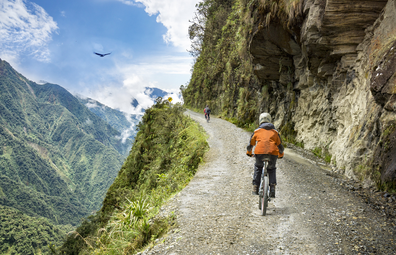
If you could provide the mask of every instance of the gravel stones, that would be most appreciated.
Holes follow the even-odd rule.
[[[396,250],[395,239],[395,223],[378,210],[366,203],[364,199],[349,190],[344,183],[312,159],[307,159],[294,150],[286,149],[285,157],[277,162],[277,197],[269,202],[267,216],[261,216],[258,207],[258,197],[251,195],[251,185],[254,159],[246,157],[245,149],[251,134],[223,120],[212,117],[210,123],[206,123],[203,115],[188,111],[189,115],[203,126],[209,135],[210,148],[192,181],[163,207],[161,214],[165,215],[174,212],[177,217],[178,226],[170,231],[166,237],[155,241],[155,245],[151,246],[139,254],[348,254],[392,254]]]

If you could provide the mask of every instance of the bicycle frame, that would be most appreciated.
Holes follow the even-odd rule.
[[[263,216],[267,215],[266,214],[266,210],[268,205],[269,195],[269,179],[267,171],[268,163],[270,160],[270,156],[266,154],[263,158],[264,165],[263,166],[260,184],[259,191],[259,209],[260,209]]]
[[[263,196],[264,192],[263,194],[263,189],[264,177],[269,175],[268,174],[267,171],[268,161],[264,160],[264,164],[261,176],[261,178],[259,190],[259,195],[262,196]]]

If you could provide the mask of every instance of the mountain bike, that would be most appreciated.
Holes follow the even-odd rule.
[[[205,117],[208,123],[209,123],[210,118],[209,114],[205,114]]]
[[[261,176],[261,180],[259,188],[259,208],[261,211],[262,216],[265,216],[268,205],[269,197],[269,179],[267,171],[268,163],[270,160],[270,156],[266,154],[263,158],[263,162],[264,162],[263,168]]]

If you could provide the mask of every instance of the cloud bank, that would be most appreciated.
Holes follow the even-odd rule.
[[[18,57],[24,54],[33,56],[36,60],[44,62],[50,62],[50,52],[47,46],[52,39],[52,35],[58,28],[57,24],[52,17],[48,15],[44,9],[38,5],[34,3],[21,0],[0,0],[0,56],[9,60],[17,61]]]
[[[201,1],[197,0],[129,0],[117,0],[126,4],[135,5],[139,2],[145,6],[145,11],[150,15],[157,15],[157,22],[163,24],[167,29],[167,33],[163,37],[164,41],[172,44],[176,47],[183,51],[190,49],[190,40],[188,36],[188,28],[190,24],[189,22],[192,18],[196,10],[195,5]]]
[[[124,112],[123,114],[128,122],[131,123],[129,127],[121,131],[119,132],[121,132],[120,136],[116,136],[117,139],[121,140],[122,144],[126,142],[128,138],[133,138],[136,134],[136,125],[138,121],[136,120],[140,120],[140,116],[131,115]],[[98,101],[92,99],[88,99],[88,102],[84,105],[87,107],[91,109],[99,108],[101,111],[105,112],[108,107],[99,103],[98,105]],[[85,98],[85,97],[81,95],[76,95],[81,98]],[[90,121],[88,118],[87,122]]]
[[[172,97],[173,99],[172,103],[182,102],[179,94],[181,85],[190,78],[191,58],[188,56],[168,56],[161,56],[149,57],[136,63],[131,63],[129,59],[122,57],[114,58],[114,67],[111,69],[104,69],[97,73],[102,73],[115,78],[112,82],[106,78],[93,89],[88,88],[83,91],[77,92],[85,96],[96,100],[107,106],[129,114],[142,114],[141,110],[150,107],[154,104],[154,99],[150,96],[150,92],[146,88],[148,87],[161,89],[169,93],[163,98]],[[134,107],[132,103],[135,98],[139,102],[139,107]],[[84,87],[83,83],[80,87]]]
[[[132,75],[124,81],[122,86],[106,86],[84,93],[87,96],[94,99],[107,106],[121,111],[128,114],[143,115],[143,110],[149,108],[154,104],[155,100],[151,95],[152,91],[150,84],[143,81],[138,75]],[[171,96],[173,100],[172,103],[182,102],[178,90],[165,90],[168,94],[164,96],[164,100]],[[135,100],[139,103],[136,107],[133,103]],[[141,87],[146,85],[148,87]]]

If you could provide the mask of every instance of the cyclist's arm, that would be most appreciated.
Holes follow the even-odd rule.
[[[282,145],[282,141],[280,136],[278,132],[278,134],[279,144],[277,146],[279,150],[279,153],[278,158],[283,158],[284,154],[284,146]]]
[[[249,141],[249,143],[247,147],[247,153],[248,155],[252,155],[252,151],[254,144],[255,146],[256,141],[255,134],[253,133]]]
[[[282,154],[284,153],[284,147],[281,143],[279,146],[278,144],[279,153]]]
[[[280,135],[278,131],[276,131],[278,134],[278,136],[275,142],[278,148],[280,154],[283,154],[284,150],[284,146],[282,145],[282,141]]]

